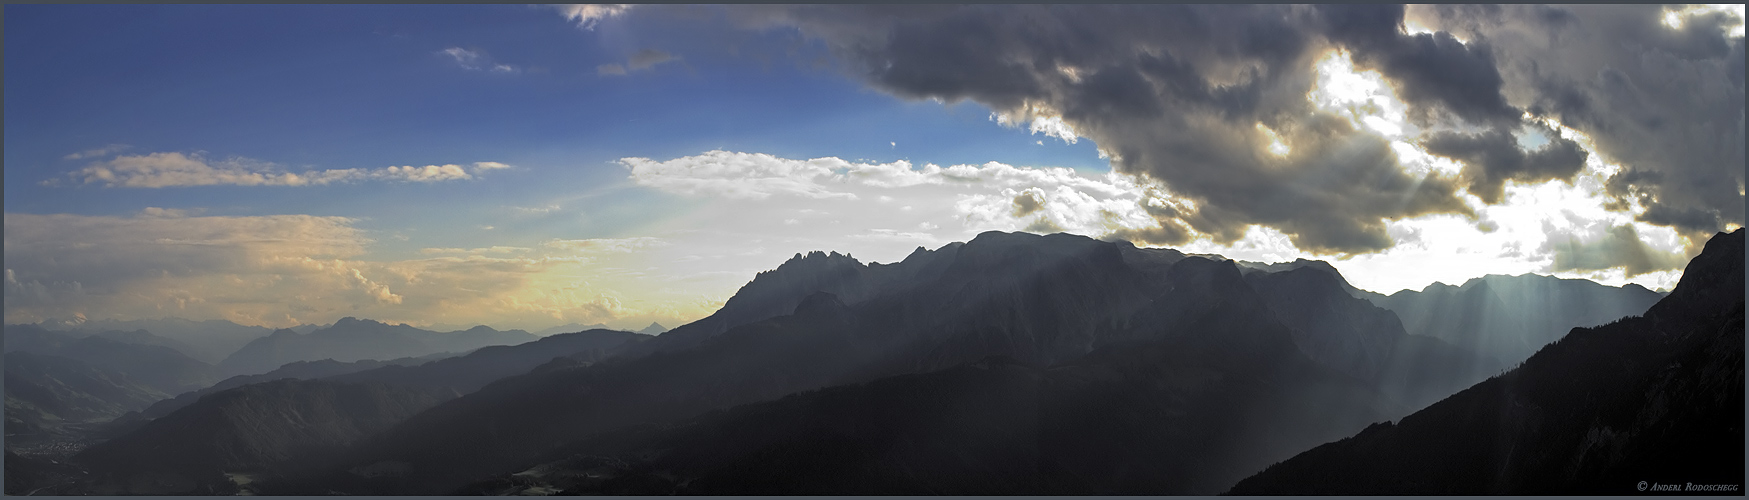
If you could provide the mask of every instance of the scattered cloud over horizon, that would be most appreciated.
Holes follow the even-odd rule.
[[[131,146],[124,144],[110,144],[105,146],[73,153],[64,156],[62,160],[74,160],[104,157],[129,149]]]
[[[648,70],[663,63],[679,60],[679,57],[658,49],[647,48],[638,51],[629,56],[625,64],[615,63],[602,64],[597,67],[597,74],[605,76],[623,76],[633,72]]]
[[[5,319],[7,323],[34,322],[53,317],[145,319],[173,316],[195,319],[223,319],[244,324],[278,327],[329,322],[347,315],[416,325],[468,323],[531,329],[572,322],[639,327],[654,321],[676,324],[706,315],[726,299],[687,291],[652,292],[646,288],[670,287],[691,277],[630,272],[645,267],[640,253],[670,246],[665,239],[652,237],[554,240],[537,247],[424,248],[415,259],[389,260],[370,259],[371,237],[350,218],[301,215],[245,216],[201,216],[198,211],[150,208],[129,216],[5,214]]]
[[[464,69],[475,71],[487,71],[499,73],[519,73],[521,69],[513,65],[496,62],[483,50],[475,49],[466,49],[458,47],[451,47],[441,50],[437,53],[451,57],[458,66]]]
[[[160,152],[143,155],[121,156],[109,160],[96,162],[68,174],[77,186],[94,184],[106,187],[150,188],[226,185],[243,186],[314,186],[371,180],[425,183],[472,179],[484,171],[505,169],[511,166],[496,162],[477,162],[468,167],[455,164],[416,166],[391,166],[378,169],[361,168],[291,171],[273,163],[240,157],[212,160],[199,153]],[[50,179],[43,184],[52,186],[61,184],[59,179]]]
[[[630,10],[635,5],[627,4],[557,4],[551,6],[559,11],[560,15],[566,19],[576,23],[580,28],[591,31],[600,20],[623,14]]]

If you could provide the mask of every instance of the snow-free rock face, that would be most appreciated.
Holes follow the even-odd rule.
[[[1384,421],[1353,436],[1306,451],[1241,482],[1229,492],[1235,494],[1415,495],[1542,494],[1641,494],[1649,483],[1741,485],[1744,478],[1744,231],[1716,235],[1686,269],[1677,287],[1641,317],[1629,317],[1597,327],[1576,329],[1540,350],[1520,367],[1451,396],[1394,424]]]

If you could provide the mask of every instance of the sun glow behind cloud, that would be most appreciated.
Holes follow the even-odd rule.
[[[1745,4],[1702,4],[1700,5],[1674,5],[1666,6],[1662,19],[1664,25],[1673,29],[1681,29],[1688,19],[1693,16],[1719,12],[1729,13],[1735,16],[1736,22],[1728,33],[1730,36],[1741,37],[1745,35]]]
[[[1655,289],[1672,287],[1680,276],[1679,269],[1644,272],[1631,276],[1621,267],[1602,269],[1559,269],[1556,262],[1567,263],[1570,243],[1597,245],[1611,237],[1611,228],[1631,228],[1645,245],[1645,250],[1659,262],[1681,257],[1686,249],[1685,241],[1672,229],[1634,221],[1633,214],[1604,210],[1603,181],[1622,168],[1598,155],[1590,138],[1553,120],[1542,120],[1561,137],[1575,141],[1589,153],[1584,170],[1570,183],[1556,181],[1528,184],[1507,180],[1503,203],[1490,206],[1468,193],[1460,194],[1480,216],[1476,222],[1452,215],[1433,215],[1388,222],[1389,232],[1398,245],[1383,252],[1338,258],[1332,262],[1358,287],[1388,293],[1401,289],[1419,289],[1435,281],[1453,284],[1484,274],[1540,273],[1591,279],[1614,286],[1632,282]],[[1316,62],[1317,79],[1308,99],[1318,107],[1345,117],[1353,124],[1389,140],[1400,164],[1411,174],[1454,178],[1464,170],[1460,162],[1430,154],[1414,140],[1424,131],[1407,120],[1407,107],[1378,71],[1357,69],[1346,51],[1332,50]],[[1192,253],[1216,253],[1243,260],[1288,261],[1298,258],[1326,258],[1300,251],[1278,230],[1253,225],[1244,238],[1230,245],[1217,245],[1201,239],[1181,248]],[[1286,153],[1278,138],[1271,143],[1271,154]],[[1260,123],[1257,129],[1271,139],[1278,136]],[[1431,31],[1411,24],[1410,33]],[[1534,150],[1538,140],[1520,141]]]

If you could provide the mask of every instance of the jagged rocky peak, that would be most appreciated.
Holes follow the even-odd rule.
[[[816,272],[822,269],[848,267],[855,268],[866,267],[864,264],[847,254],[840,254],[836,252],[826,252],[815,250],[806,254],[798,253],[790,259],[774,269],[757,273],[755,281],[760,277],[771,275],[780,275],[795,272]]]
[[[840,254],[835,251],[826,251],[814,250],[806,254],[798,253],[787,263],[797,261],[828,261],[844,259],[855,261],[855,259],[848,254]]]

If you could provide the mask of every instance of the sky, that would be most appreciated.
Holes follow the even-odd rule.
[[[756,274],[814,249],[885,263],[988,231],[1064,232],[1254,261],[1329,260],[1354,286],[1385,293],[1495,274],[1535,273],[1668,290],[1710,235],[1744,225],[1744,35],[1742,6],[1623,5],[873,6],[482,5],[7,5],[5,18],[4,321],[62,319],[214,318],[273,327],[329,323],[345,315],[406,324],[538,329],[567,323],[674,327],[710,314]]]

